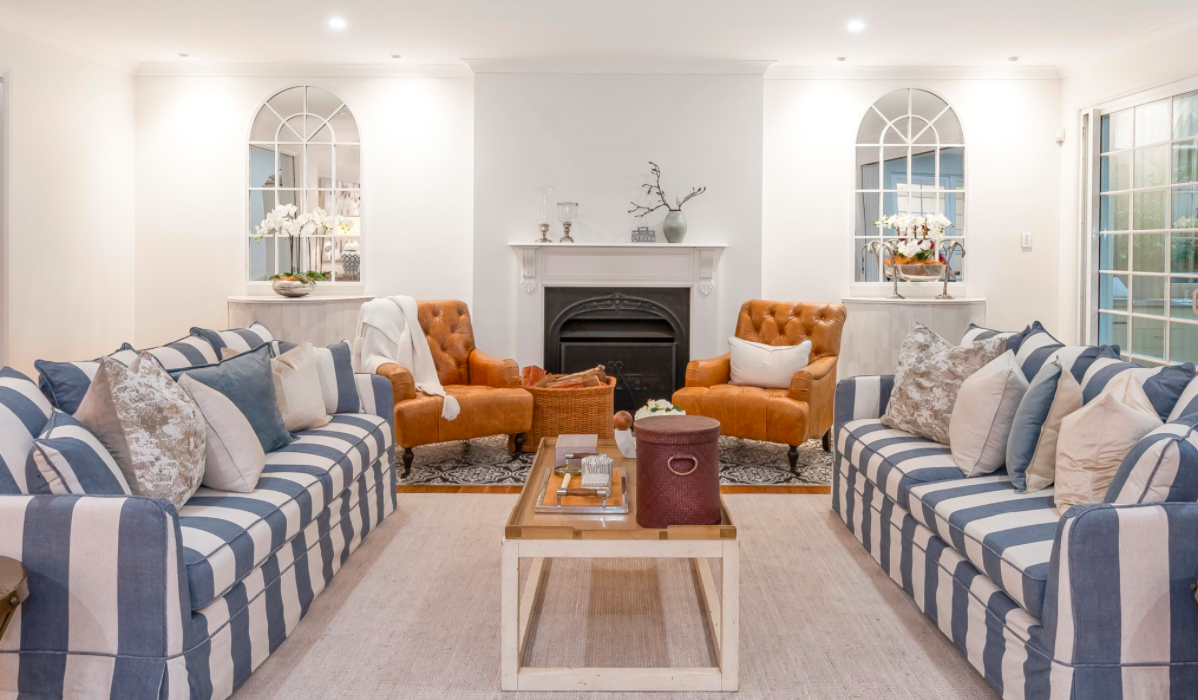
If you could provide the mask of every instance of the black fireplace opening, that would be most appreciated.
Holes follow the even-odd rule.
[[[547,287],[545,291],[545,369],[551,373],[573,373],[601,365],[618,380],[614,400],[616,409],[633,412],[652,399],[670,399],[674,391],[684,385],[689,350],[690,288],[570,287]]]

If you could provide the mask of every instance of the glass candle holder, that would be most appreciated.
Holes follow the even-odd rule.
[[[552,212],[551,197],[553,190],[553,186],[543,185],[535,187],[537,197],[535,213],[536,221],[541,234],[539,239],[534,242],[541,243],[549,243],[552,241],[546,236],[552,222]]]
[[[570,229],[577,218],[578,208],[578,203],[574,202],[558,202],[558,219],[562,223],[564,235],[559,242],[564,243],[572,243],[576,241],[570,236]]]

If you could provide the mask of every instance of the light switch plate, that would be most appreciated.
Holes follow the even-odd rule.
[[[1032,249],[1032,232],[1023,232],[1021,235],[1021,247],[1024,249]]]

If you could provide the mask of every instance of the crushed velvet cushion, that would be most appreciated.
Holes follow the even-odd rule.
[[[966,346],[954,346],[921,323],[915,322],[902,346],[890,401],[882,421],[887,426],[946,444],[950,443],[949,424],[960,387],[965,380],[1004,352],[1006,338],[996,337],[979,341]]]

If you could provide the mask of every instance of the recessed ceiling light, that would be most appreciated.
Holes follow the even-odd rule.
[[[328,24],[329,27],[335,30],[339,30],[347,28],[347,22],[344,18],[340,17],[334,17],[329,19]]]
[[[392,60],[393,59],[401,59],[402,57],[403,56],[396,54],[391,55]]]
[[[847,59],[847,57],[838,57],[837,56],[836,61],[841,62],[845,62]]]
[[[189,58],[191,54],[185,53],[178,53],[177,56],[183,58]]]
[[[850,21],[847,25],[848,31],[855,32],[859,32],[864,30],[865,24],[863,20],[856,19]]]
[[[1019,56],[1012,56],[1007,59],[1010,62],[1018,62],[1019,60]]]

